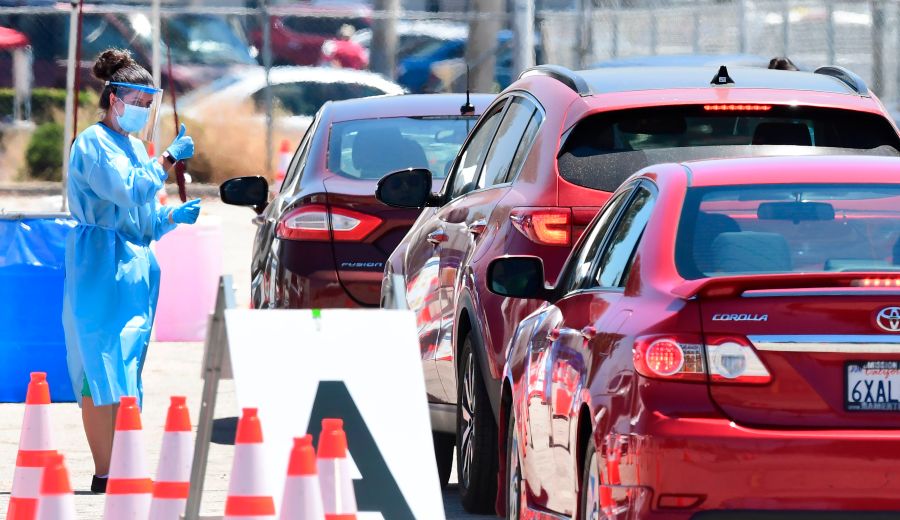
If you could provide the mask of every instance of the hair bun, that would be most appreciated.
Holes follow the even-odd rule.
[[[100,54],[94,64],[92,71],[94,76],[101,81],[110,81],[115,73],[120,69],[134,63],[131,54],[128,50],[120,49],[108,49]]]

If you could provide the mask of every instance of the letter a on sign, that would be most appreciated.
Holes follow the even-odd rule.
[[[338,418],[343,419],[350,454],[362,476],[362,480],[353,481],[358,510],[368,512],[381,512],[385,519],[396,520],[415,520],[408,504],[404,498],[377,445],[344,382],[340,381],[323,381],[319,383],[309,423],[309,428],[318,446],[319,427],[323,418]]]

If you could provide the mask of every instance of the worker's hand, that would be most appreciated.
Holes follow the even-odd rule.
[[[200,210],[200,199],[195,199],[190,201],[189,201],[174,209],[172,213],[172,219],[174,223],[181,224],[194,224],[199,216]]]
[[[186,135],[186,126],[182,123],[178,134],[174,140],[169,146],[166,151],[177,161],[187,159],[194,155],[194,146],[193,139],[189,136]]]

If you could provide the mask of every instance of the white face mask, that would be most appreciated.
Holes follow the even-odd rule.
[[[117,122],[121,129],[129,133],[138,131],[144,127],[149,119],[150,112],[149,108],[131,105],[123,102],[124,107],[122,115],[115,111]]]

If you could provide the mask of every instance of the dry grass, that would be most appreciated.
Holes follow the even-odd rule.
[[[275,172],[266,170],[265,135],[265,126],[263,121],[254,110],[250,102],[238,107],[229,107],[220,111],[210,110],[201,114],[194,120],[181,117],[182,121],[186,126],[195,143],[195,156],[187,162],[187,169],[194,181],[218,184],[230,178],[249,175],[262,175],[272,180]],[[161,143],[169,143],[174,137],[174,123],[170,117],[161,121]],[[273,142],[276,149],[283,136],[275,132]],[[273,156],[273,170],[277,165],[277,157]]]

